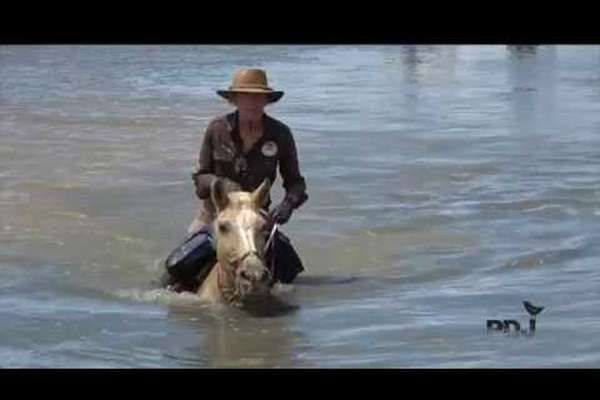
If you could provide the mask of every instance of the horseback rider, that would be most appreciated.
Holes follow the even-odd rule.
[[[202,202],[194,219],[188,230],[189,236],[181,247],[175,250],[166,261],[167,273],[163,280],[163,286],[171,286],[178,290],[193,290],[198,282],[206,275],[214,255],[211,228],[216,212],[210,196],[211,183],[217,178],[223,179],[229,191],[254,191],[266,177],[274,183],[278,166],[286,194],[282,201],[270,210],[271,200],[269,195],[263,204],[264,212],[272,222],[282,225],[288,222],[294,210],[298,208],[308,199],[305,180],[300,172],[295,142],[289,127],[264,112],[265,107],[280,100],[284,92],[270,89],[265,71],[258,69],[242,69],[234,74],[229,90],[218,90],[217,94],[226,99],[236,107],[235,111],[210,121],[205,132],[199,155],[197,170],[192,175],[197,196]],[[280,231],[275,234],[274,254],[276,269],[275,279],[288,284],[303,270],[301,262],[287,238]]]

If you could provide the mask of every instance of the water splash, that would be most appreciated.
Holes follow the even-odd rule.
[[[156,303],[167,305],[181,305],[185,306],[194,305],[199,305],[204,304],[196,294],[192,293],[177,293],[164,289],[159,289],[145,290],[137,288],[133,288],[129,289],[124,289],[118,290],[114,293],[118,298],[127,299],[139,302]]]

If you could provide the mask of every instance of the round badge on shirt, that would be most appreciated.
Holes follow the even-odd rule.
[[[278,151],[278,147],[276,143],[273,141],[268,141],[263,144],[261,151],[262,149],[262,154],[268,157],[272,157],[276,155]]]

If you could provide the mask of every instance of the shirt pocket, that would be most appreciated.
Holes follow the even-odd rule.
[[[276,157],[263,157],[262,161],[262,165],[264,169],[264,173],[266,176],[270,176],[277,173],[276,172],[276,171],[278,163],[278,158]]]
[[[214,149],[212,155],[215,165],[215,171],[217,175],[226,176],[232,176],[234,170],[233,166],[235,154],[234,154],[233,150],[228,147],[222,146],[217,147],[219,148]]]
[[[214,149],[212,154],[215,161],[224,162],[233,162],[233,161],[235,157],[235,152],[231,147],[223,145],[221,145]]]

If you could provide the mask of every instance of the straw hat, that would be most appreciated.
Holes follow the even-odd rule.
[[[284,93],[283,91],[276,91],[269,87],[265,70],[259,69],[243,69],[236,72],[233,77],[231,85],[228,90],[217,90],[217,94],[228,100],[230,100],[232,94],[237,93],[247,93],[266,94],[268,98],[269,103],[273,103],[281,99]]]

